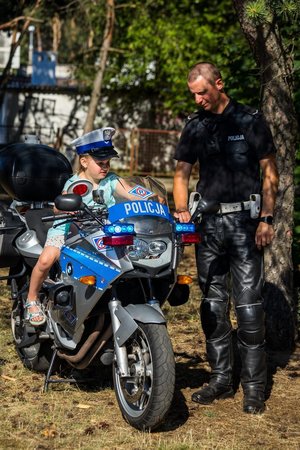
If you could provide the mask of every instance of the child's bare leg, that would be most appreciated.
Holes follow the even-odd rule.
[[[28,296],[28,300],[35,300],[38,298],[38,294],[44,280],[46,279],[50,269],[53,265],[59,258],[60,254],[60,249],[56,247],[48,246],[43,249],[43,250],[32,272],[31,276],[29,289]]]
[[[48,274],[50,269],[55,262],[59,259],[60,253],[60,249],[56,247],[52,246],[46,246],[43,250],[32,272],[30,282],[27,301],[27,305],[30,305],[32,302],[32,306],[27,306],[27,312],[32,315],[30,319],[30,323],[33,324],[40,325],[45,322],[45,317],[38,303],[38,294],[41,287]]]

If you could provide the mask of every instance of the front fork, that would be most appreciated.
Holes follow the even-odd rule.
[[[118,367],[119,375],[121,377],[129,376],[128,358],[127,351],[125,344],[126,342],[138,328],[137,321],[147,323],[165,324],[165,319],[156,299],[152,298],[146,304],[130,305],[124,308],[118,299],[115,287],[113,285],[113,295],[108,305],[110,313],[114,339],[115,354]]]
[[[118,331],[121,327],[121,323],[117,316],[118,310],[122,303],[114,297],[109,303],[108,306],[110,311],[112,327],[113,331],[114,342],[114,346],[117,364],[118,366],[119,374],[122,378],[128,375],[128,365],[127,350],[125,345],[120,346],[119,341],[120,341]]]

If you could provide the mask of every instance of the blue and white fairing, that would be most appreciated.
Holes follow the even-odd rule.
[[[170,215],[168,206],[154,201],[148,200],[137,200],[135,201],[129,201],[122,203],[117,204],[109,208],[109,219],[112,223],[119,220],[126,219],[139,216],[143,216],[158,217],[169,221],[173,221]]]
[[[112,284],[123,277],[136,278],[148,277],[153,278],[168,277],[176,271],[179,257],[178,248],[174,243],[174,220],[170,214],[168,206],[166,189],[159,183],[150,177],[123,180],[123,184],[128,186],[125,198],[116,193],[114,203],[108,210],[108,216],[107,225],[117,224],[134,226],[133,244],[116,247],[104,244],[103,238],[108,236],[100,226],[92,221],[87,225],[82,236],[76,235],[66,240],[66,245],[62,248],[60,262],[62,273],[62,280],[64,284],[73,286],[74,296],[71,309],[67,311],[57,310],[52,311],[52,315],[65,331],[74,335],[74,339],[64,345],[74,348],[81,337],[84,327],[84,322],[92,310]],[[95,277],[96,285],[88,286],[80,282],[80,278],[88,275]]]
[[[135,236],[133,245],[128,247],[112,247],[104,244],[103,239],[106,234],[99,227],[74,245],[67,243],[62,249],[60,261],[62,271],[65,275],[77,280],[86,275],[94,275],[96,279],[96,289],[102,291],[108,288],[122,273],[131,271],[136,267],[148,269],[155,271],[170,265],[173,256],[172,239],[172,229],[174,221],[170,214],[167,199],[167,193],[163,185],[150,177],[136,177],[122,180],[122,186],[126,185],[126,191],[123,197],[116,189],[114,201],[114,205],[109,208],[108,223],[130,223],[134,225],[134,232]]]

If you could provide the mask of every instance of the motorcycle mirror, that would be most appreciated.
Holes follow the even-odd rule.
[[[66,194],[62,195],[56,196],[55,203],[56,208],[62,211],[76,211],[84,209],[84,204],[83,204],[81,196],[77,194]]]
[[[99,189],[95,189],[97,190],[93,190],[92,193],[94,202],[98,204],[105,204],[104,199],[104,191]]]

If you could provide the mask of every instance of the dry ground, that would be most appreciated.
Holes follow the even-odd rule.
[[[0,449],[21,449],[50,450],[54,449],[75,450],[122,449],[131,450],[155,449],[166,450],[213,450],[284,449],[295,450],[300,448],[300,347],[293,355],[274,353],[269,355],[269,396],[265,413],[260,416],[249,416],[242,413],[242,394],[239,388],[234,398],[220,401],[211,406],[199,406],[191,402],[190,398],[193,391],[197,390],[202,383],[208,380],[209,368],[205,358],[204,338],[199,326],[198,313],[198,302],[199,292],[195,281],[192,287],[190,300],[187,305],[175,308],[166,307],[169,331],[172,341],[176,358],[176,390],[172,407],[170,412],[160,429],[152,433],[138,432],[125,423],[118,408],[114,393],[110,385],[83,387],[72,384],[52,385],[48,393],[41,393],[44,375],[33,373],[24,368],[16,356],[10,332],[10,302],[3,282],[0,286],[0,377],[1,419]],[[192,249],[188,248],[185,254],[181,272],[191,273],[195,279],[194,261]]]

